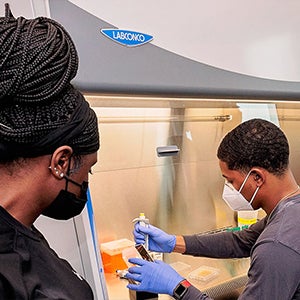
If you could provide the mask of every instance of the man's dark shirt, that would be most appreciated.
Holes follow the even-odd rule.
[[[248,282],[245,289],[238,299],[243,300],[291,300],[300,299],[300,195],[297,195],[281,202],[276,206],[270,215],[253,225],[248,229],[237,232],[227,232],[210,235],[200,235],[184,236],[186,244],[186,250],[185,254],[217,258],[238,258],[250,256],[251,262],[248,274]],[[183,298],[183,300],[199,300],[210,299],[195,288],[193,286]]]

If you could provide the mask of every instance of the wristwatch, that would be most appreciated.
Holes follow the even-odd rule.
[[[185,279],[179,283],[175,288],[173,294],[173,298],[177,300],[181,300],[187,291],[188,287],[191,286],[191,283]]]

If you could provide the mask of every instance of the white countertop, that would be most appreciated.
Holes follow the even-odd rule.
[[[226,288],[226,284],[242,277],[246,274],[249,267],[249,259],[216,259],[191,257],[173,253],[172,255],[167,255],[164,260],[171,264],[183,276],[187,278],[194,286],[201,290],[211,289],[215,287],[222,286],[222,289]],[[115,273],[105,273],[109,300],[130,300],[129,291],[126,287],[128,283],[126,279],[120,279]],[[213,278],[206,281],[194,279],[189,276],[191,272],[203,266],[215,268],[218,270],[218,274],[213,277]],[[163,300],[174,299],[167,295],[159,295],[159,299]]]

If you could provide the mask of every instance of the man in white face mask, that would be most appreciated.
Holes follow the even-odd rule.
[[[224,186],[223,194],[223,198],[224,200],[231,209],[237,211],[249,210],[253,210],[252,203],[259,189],[258,185],[254,193],[249,202],[244,197],[241,192],[244,186],[252,171],[250,170],[247,175],[240,188],[238,191],[234,188],[232,184],[226,180]]]
[[[239,299],[250,299],[283,300],[300,299],[300,240],[299,236],[300,220],[300,192],[299,187],[289,167],[289,145],[286,137],[280,129],[272,123],[259,119],[253,119],[241,124],[226,135],[219,146],[217,154],[222,175],[225,179],[223,198],[233,210],[248,210],[261,208],[268,214],[265,218],[252,225],[247,229],[235,232],[223,232],[215,234],[198,234],[186,236],[178,236],[166,233],[160,229],[153,226],[143,227],[138,224],[135,225],[134,236],[136,243],[145,243],[145,234],[148,234],[149,250],[163,252],[176,252],[188,255],[218,258],[234,258],[251,257],[251,262],[248,277],[248,282]],[[148,262],[138,259],[133,259],[129,261],[139,266],[130,268],[127,277],[141,283],[137,285],[128,284],[129,289],[168,294],[176,299],[189,300],[206,300],[211,298],[197,289],[167,264]]]

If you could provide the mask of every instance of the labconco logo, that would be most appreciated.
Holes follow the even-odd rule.
[[[103,34],[107,37],[116,42],[126,46],[133,47],[145,44],[149,42],[153,39],[153,36],[146,34],[138,32],[125,30],[113,29],[101,29],[102,34]]]

